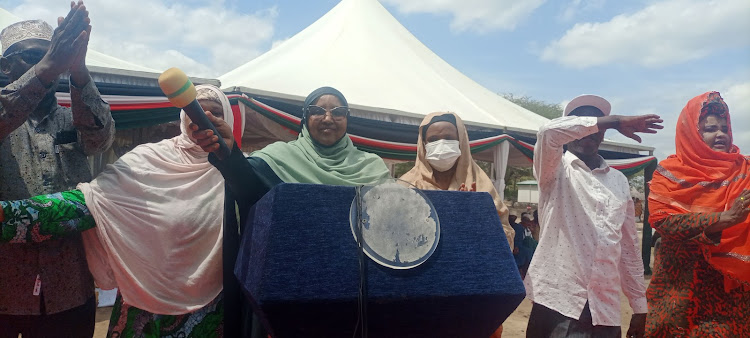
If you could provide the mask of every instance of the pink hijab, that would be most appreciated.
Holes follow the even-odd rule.
[[[97,227],[83,234],[89,267],[99,287],[106,289],[118,287],[127,304],[155,314],[178,315],[194,311],[208,304],[222,291],[222,233],[224,198],[224,179],[217,169],[208,162],[207,154],[190,140],[187,133],[188,120],[183,112],[181,116],[181,135],[160,142],[140,145],[120,158],[90,183],[79,184],[78,188],[84,193],[87,205],[95,219]],[[225,119],[231,127],[244,129],[243,121],[235,121],[228,98],[217,88],[212,86],[197,86],[199,99],[214,99],[222,104]]]

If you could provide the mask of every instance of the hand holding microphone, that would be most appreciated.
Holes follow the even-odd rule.
[[[223,120],[214,116],[214,115],[207,111],[206,115],[211,123],[213,123],[219,134],[215,134],[211,129],[202,129],[195,123],[190,123],[189,128],[191,135],[197,145],[201,147],[205,152],[214,153],[221,159],[225,159],[218,154],[221,148],[220,140],[223,140],[229,149],[234,146],[234,139],[232,131],[229,125]]]
[[[222,160],[229,157],[231,150],[228,146],[233,146],[233,142],[232,130],[226,122],[214,116],[209,112],[205,112],[196,99],[196,91],[195,87],[184,72],[176,68],[170,68],[159,76],[158,82],[160,87],[171,103],[177,107],[182,108],[192,121],[190,128],[193,133],[192,135],[196,142],[204,151],[215,153],[218,158]]]

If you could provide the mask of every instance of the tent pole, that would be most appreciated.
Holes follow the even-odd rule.
[[[650,191],[648,183],[652,180],[654,171],[655,171],[658,164],[658,160],[649,164],[644,170],[644,186],[645,196],[644,200],[642,242],[641,245],[644,269],[644,273],[648,275],[652,274],[651,265],[651,253],[652,229],[648,220],[649,218],[649,212],[648,199]]]
[[[498,193],[502,200],[506,199],[505,198],[504,193],[506,184],[505,177],[507,170],[509,153],[510,149],[510,143],[506,141],[501,143],[496,146],[493,152],[493,166],[495,177],[495,181],[494,185]]]

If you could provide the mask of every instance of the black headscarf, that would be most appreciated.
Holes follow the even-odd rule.
[[[452,124],[457,127],[456,117],[452,114],[442,114],[444,115],[439,115],[435,116],[431,119],[429,123],[422,127],[422,137],[426,139],[426,133],[430,126],[435,123],[440,122],[448,122]]]
[[[308,110],[307,108],[318,100],[321,96],[326,95],[332,95],[337,97],[341,102],[343,106],[348,106],[348,102],[341,92],[334,88],[330,87],[322,87],[315,90],[307,96],[304,102],[303,110],[303,114],[301,122],[301,127],[306,126]]]

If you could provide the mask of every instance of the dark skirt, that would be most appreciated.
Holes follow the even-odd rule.
[[[527,338],[621,338],[621,326],[593,326],[592,319],[588,303],[585,306],[579,320],[572,319],[544,306],[534,303],[531,312],[527,329]]]

